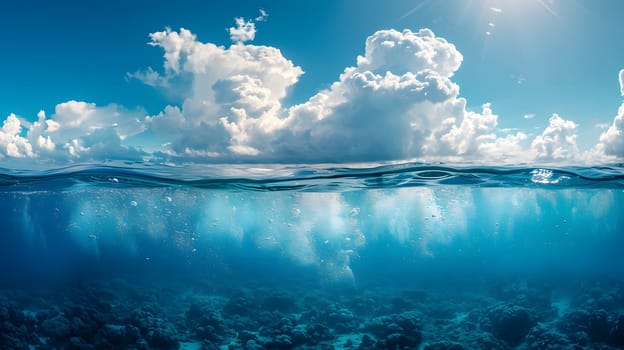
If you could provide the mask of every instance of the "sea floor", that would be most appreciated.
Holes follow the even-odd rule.
[[[222,283],[194,280],[114,279],[94,282],[83,281],[61,286],[40,288],[0,288],[0,349],[316,349],[414,349],[437,350],[488,349],[624,349],[624,286],[616,283],[578,281],[556,286],[546,281],[492,279],[469,288],[458,285],[405,288],[376,285],[287,284],[277,285],[254,281]]]

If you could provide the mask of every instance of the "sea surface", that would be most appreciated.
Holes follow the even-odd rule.
[[[596,167],[454,166],[415,163],[359,167],[234,165],[176,166],[127,163],[111,165],[84,165],[52,170],[23,171],[0,169],[0,349],[413,349],[436,350],[487,349],[624,349],[624,165]]]

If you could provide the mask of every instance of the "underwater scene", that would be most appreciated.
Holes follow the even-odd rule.
[[[21,0],[0,3],[0,350],[624,350],[624,0],[389,0],[295,1]]]
[[[358,168],[212,166],[203,168],[125,166],[121,167],[80,166],[51,171],[3,171],[0,177],[0,349],[424,349],[429,350],[496,349],[624,349],[624,169],[620,166],[589,168],[454,167],[413,164]]]

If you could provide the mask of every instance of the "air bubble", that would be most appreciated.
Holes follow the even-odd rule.
[[[352,217],[356,217],[358,216],[360,212],[360,208],[356,208],[358,207],[354,208],[350,210],[350,214],[348,214]]]
[[[130,205],[134,207],[138,206],[138,203],[136,201],[132,200],[130,203]]]

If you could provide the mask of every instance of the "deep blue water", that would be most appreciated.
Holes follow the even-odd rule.
[[[289,348],[496,349],[620,348],[624,347],[624,167],[617,165],[591,168],[457,167],[410,164],[364,168],[231,166],[177,167],[130,164],[114,167],[86,165],[49,171],[0,171],[0,325],[0,348],[78,349],[119,348]],[[402,324],[407,316],[414,317],[413,327]],[[143,309],[150,321],[132,314]],[[205,317],[217,313],[219,322]],[[154,340],[157,331],[165,334]]]

